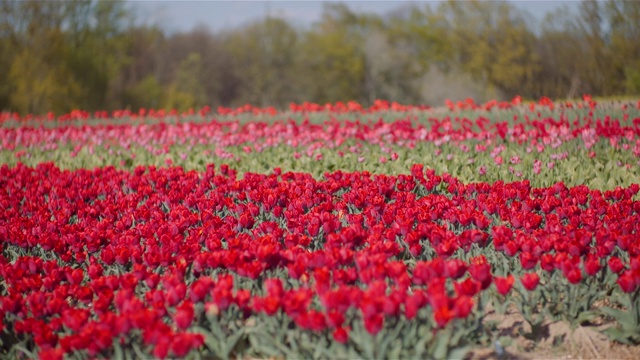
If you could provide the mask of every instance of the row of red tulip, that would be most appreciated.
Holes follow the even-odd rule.
[[[205,338],[193,330],[198,323],[232,310],[240,312],[245,320],[253,314],[286,314],[300,329],[331,333],[337,342],[348,342],[355,310],[368,332],[374,334],[391,318],[413,319],[421,308],[429,307],[438,327],[468,316],[474,309],[477,296],[490,288],[506,296],[515,282],[514,272],[525,289],[535,291],[543,274],[559,272],[573,285],[605,272],[617,275],[620,290],[634,293],[640,285],[639,201],[634,201],[639,185],[604,192],[581,186],[569,188],[560,183],[548,188],[532,188],[528,182],[463,184],[447,174],[439,175],[416,164],[409,175],[392,176],[336,172],[319,181],[306,174],[274,172],[270,175],[246,174],[241,180],[225,165],[217,173],[212,165],[203,173],[176,168],[137,168],[133,173],[107,168],[91,170],[63,171],[48,163],[35,167],[0,167],[0,236],[5,253],[0,258],[0,275],[5,281],[0,297],[0,327],[32,339],[42,358],[87,350],[90,357],[112,354],[113,339],[126,343],[138,341],[156,357],[181,356],[202,346]],[[515,269],[495,259],[513,259]]]
[[[133,146],[141,146],[153,151],[166,152],[172,145],[179,144],[191,145],[212,144],[222,149],[235,146],[245,146],[245,152],[260,151],[270,147],[284,145],[295,147],[303,146],[312,152],[319,148],[336,148],[350,141],[362,142],[387,148],[394,145],[412,148],[421,142],[432,142],[439,146],[445,143],[456,143],[472,140],[480,142],[472,148],[464,144],[460,145],[464,152],[472,151],[483,152],[490,149],[493,157],[500,153],[501,140],[529,146],[528,153],[534,150],[541,152],[548,148],[556,148],[564,142],[575,140],[581,141],[586,149],[590,149],[601,139],[608,139],[613,147],[627,151],[634,151],[640,157],[640,118],[619,120],[606,117],[602,119],[588,117],[571,121],[561,117],[557,119],[525,116],[516,118],[511,122],[492,122],[483,116],[473,120],[466,118],[431,118],[428,125],[422,124],[409,117],[388,124],[382,121],[372,122],[328,120],[321,124],[313,124],[307,121],[299,123],[293,121],[253,122],[242,124],[237,121],[229,122],[185,123],[171,124],[139,124],[80,126],[0,128],[0,149],[14,150],[22,147],[52,150],[63,144],[74,144],[77,152],[86,145],[90,150],[97,146],[120,146],[128,149]]]
[[[199,109],[190,109],[184,112],[174,110],[140,108],[136,111],[127,109],[110,111],[98,111],[92,112],[81,110],[74,110],[66,114],[58,115],[51,112],[44,116],[29,114],[25,115],[9,112],[0,112],[0,123],[9,122],[52,122],[85,121],[91,119],[107,120],[112,119],[154,119],[177,118],[206,118],[214,116],[236,116],[245,114],[275,116],[286,113],[293,114],[307,114],[325,112],[336,114],[350,113],[361,114],[368,114],[390,112],[409,112],[413,111],[426,112],[433,112],[435,108],[425,105],[405,105],[395,102],[383,100],[375,100],[371,106],[367,107],[354,101],[321,104],[306,102],[299,104],[291,103],[287,111],[281,111],[273,107],[262,108],[247,104],[235,108],[220,106],[213,111],[209,105]],[[521,96],[516,96],[510,101],[491,100],[485,103],[477,103],[471,98],[458,101],[446,100],[444,104],[449,111],[486,111],[511,109],[524,105]],[[536,102],[528,102],[528,108],[531,113],[544,109],[554,110],[559,108],[574,109],[597,109],[600,104],[588,95],[584,95],[582,101],[568,101],[561,103],[555,102],[546,97],[542,97]],[[640,109],[640,101],[619,104],[622,109],[633,108]],[[607,102],[603,102],[605,107]]]

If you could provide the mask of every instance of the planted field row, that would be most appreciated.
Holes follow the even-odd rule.
[[[338,115],[342,114],[361,115],[372,114],[381,115],[406,112],[427,113],[438,112],[439,108],[435,108],[425,105],[408,105],[382,100],[375,100],[371,106],[365,106],[354,101],[321,104],[309,102],[298,103],[290,103],[288,110],[279,110],[273,107],[261,108],[247,104],[234,108],[220,106],[213,110],[209,105],[199,109],[190,109],[184,112],[174,110],[140,108],[137,112],[127,109],[110,111],[98,111],[92,112],[80,110],[74,110],[65,114],[57,114],[50,112],[44,116],[29,114],[24,115],[14,112],[0,112],[0,124],[21,125],[37,122],[41,124],[87,122],[97,120],[104,122],[117,122],[121,120],[136,121],[160,120],[165,121],[180,121],[206,118],[210,116],[240,116],[247,115],[251,117],[289,115],[287,116],[322,114]],[[510,101],[502,101],[492,100],[482,104],[476,103],[472,98],[456,101],[446,100],[444,109],[453,112],[480,111],[527,109],[531,112],[562,109],[586,109],[590,111],[605,107],[609,111],[613,108],[618,108],[622,110],[633,109],[640,109],[640,101],[619,101],[613,104],[609,101],[599,102],[595,100],[589,95],[584,95],[582,101],[555,102],[546,97],[542,97],[536,102],[524,102],[520,96],[516,96]]]
[[[316,122],[278,119],[244,122],[238,120],[194,122],[76,126],[0,128],[0,162],[13,166],[19,163],[34,166],[43,162],[53,162],[61,168],[74,169],[110,166],[131,170],[138,166],[181,166],[188,170],[204,171],[209,163],[226,164],[242,173],[248,172],[269,173],[276,167],[289,171],[310,173],[318,179],[327,171],[364,171],[390,175],[407,174],[412,164],[420,163],[441,173],[449,173],[464,182],[520,181],[528,178],[536,187],[547,187],[560,180],[571,186],[583,184],[596,189],[612,189],[640,182],[640,112],[633,108],[618,109],[623,117],[597,116],[592,113],[606,110],[608,105],[600,105],[593,110],[585,109],[569,114],[570,108],[547,113],[519,113],[519,108],[474,114],[471,118],[442,114],[404,115],[392,122],[353,118],[329,118]]]
[[[464,184],[449,174],[438,174],[417,164],[404,176],[375,175],[365,172],[333,172],[320,179],[301,173],[244,174],[241,180],[227,165],[198,172],[175,167],[157,169],[140,167],[130,172],[108,168],[67,171],[48,163],[35,166],[0,167],[0,235],[2,239],[0,317],[4,332],[3,347],[13,357],[60,358],[63,354],[75,357],[238,357],[441,358],[459,357],[473,347],[490,346],[499,333],[484,321],[489,308],[501,314],[514,305],[535,332],[546,319],[562,320],[576,326],[601,318],[613,323],[608,332],[612,339],[631,343],[639,340],[640,249],[638,239],[640,202],[633,200],[639,185],[604,192],[583,186],[569,187],[560,182],[548,188],[533,188],[529,181]]]
[[[148,110],[33,116],[0,114],[0,357],[53,359],[134,358],[458,358],[488,349],[490,358],[528,351],[547,340],[554,346],[568,342],[571,333],[545,335],[555,323],[588,335],[589,357],[597,357],[606,345],[608,355],[619,357],[637,352],[640,341],[640,196],[640,102],[597,102],[586,96],[583,101],[557,103],[544,98],[537,102],[447,103],[445,107],[405,106],[380,100],[368,109],[355,103],[292,105],[287,112],[252,107],[205,109],[183,113]],[[595,335],[606,339],[594,345]],[[553,356],[542,351],[536,357]]]

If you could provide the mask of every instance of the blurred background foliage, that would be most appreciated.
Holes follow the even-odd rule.
[[[544,96],[555,98],[572,98],[587,93],[596,96],[640,96],[640,1],[605,0],[581,2],[576,11],[562,10],[549,15],[541,22],[506,1],[454,1],[405,5],[386,15],[358,13],[341,3],[327,3],[320,21],[306,28],[295,27],[284,19],[269,16],[245,26],[214,32],[202,26],[187,32],[169,33],[159,25],[140,25],[129,3],[116,1],[70,0],[66,1],[20,1],[0,0],[0,109],[25,113],[66,112],[73,109],[98,110],[153,108],[174,108],[182,110],[192,107],[253,105],[286,108],[290,102],[329,102],[355,100],[367,106],[377,99],[417,104],[440,105],[447,99],[457,100],[470,97],[477,101],[508,99],[516,95],[534,99]]]

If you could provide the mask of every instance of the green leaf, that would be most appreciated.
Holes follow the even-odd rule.
[[[608,328],[602,331],[602,333],[608,336],[611,340],[619,342],[625,344],[629,345],[633,345],[632,339],[634,336],[634,334],[614,327]],[[636,334],[635,333],[636,337],[640,334]]]
[[[404,327],[405,322],[403,321],[402,321],[398,324],[397,324],[391,334],[387,334],[382,342],[379,347],[378,357],[383,358],[387,358],[387,349],[390,343],[391,342],[396,340],[401,331]]]
[[[139,344],[134,343],[133,342],[132,347],[136,355],[136,358],[141,359],[150,359],[152,358],[145,354],[144,354],[138,345]]]
[[[629,313],[629,312],[618,309],[615,309],[607,307],[604,307],[599,310],[604,314],[614,318],[622,327],[625,331],[626,330],[638,329],[638,324],[636,324],[634,318]]]
[[[434,348],[433,355],[435,359],[446,359],[448,355],[449,348],[450,333],[451,335],[450,329],[445,330],[447,331],[442,331],[437,334],[436,343]]]
[[[26,357],[33,359],[37,358],[34,354],[34,353],[30,351],[21,345],[14,345],[14,348],[19,351],[26,355],[28,356]]]
[[[596,318],[598,315],[598,313],[594,311],[587,311],[579,314],[576,320],[578,324],[583,324],[581,323],[589,322]]]
[[[225,344],[221,346],[223,347],[222,353],[223,357],[228,358],[231,352],[232,352],[239,341],[245,334],[244,330],[240,329],[235,333],[231,336],[227,338]]]
[[[471,346],[467,345],[468,346],[459,347],[452,350],[448,353],[447,359],[461,359],[465,358],[467,354],[472,348]]]
[[[119,360],[125,360],[124,354],[122,348],[119,343],[119,339],[117,338],[115,338],[113,343],[114,351],[114,359]]]
[[[205,344],[214,354],[218,354],[222,353],[222,351],[220,347],[221,345],[220,341],[213,336],[212,333],[201,327],[197,326],[196,325],[193,329],[195,333],[199,333],[205,337]]]

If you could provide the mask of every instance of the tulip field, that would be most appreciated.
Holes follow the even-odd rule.
[[[34,116],[0,113],[0,359],[152,359],[161,358],[216,359],[431,359],[561,357],[639,357],[640,349],[640,101],[597,101],[586,95],[582,100],[557,102],[544,98],[536,102],[448,102],[442,107],[408,106],[378,100],[369,108],[355,103],[293,104],[287,111],[251,107],[203,109],[183,113],[148,110]],[[553,333],[559,325],[568,330]]]

